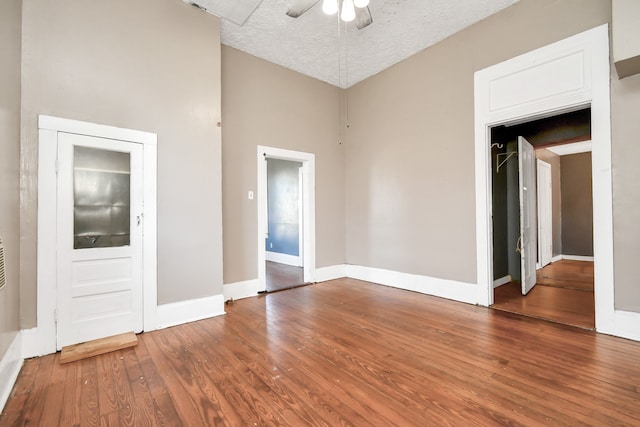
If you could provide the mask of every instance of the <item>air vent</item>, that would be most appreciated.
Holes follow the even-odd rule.
[[[4,287],[6,283],[5,264],[4,250],[4,246],[1,236],[0,238],[0,290]]]

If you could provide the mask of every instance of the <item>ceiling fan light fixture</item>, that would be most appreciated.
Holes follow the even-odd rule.
[[[354,0],[354,6],[358,8],[363,8],[368,6],[370,2],[369,0]]]
[[[329,15],[333,15],[337,13],[339,8],[338,4],[338,0],[323,0],[322,6],[322,10],[325,14]]]
[[[350,22],[354,20],[355,18],[355,12],[354,1],[352,0],[343,0],[341,14],[340,16],[342,21],[346,22]]]

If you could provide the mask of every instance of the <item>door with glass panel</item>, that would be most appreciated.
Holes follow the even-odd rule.
[[[58,140],[57,253],[57,348],[130,331],[141,332],[143,327],[142,258],[143,187],[142,176],[143,148],[141,144],[60,132]]]

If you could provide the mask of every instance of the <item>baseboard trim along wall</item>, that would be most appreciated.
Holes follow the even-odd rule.
[[[589,261],[593,262],[595,257],[591,256],[569,255],[562,255],[562,259],[566,260],[581,261]]]
[[[496,288],[508,283],[510,283],[512,279],[510,274],[501,278],[494,280],[493,285],[494,288]]]
[[[337,279],[347,277],[347,266],[344,264],[340,264],[331,266],[318,268],[315,271],[315,275],[314,282],[323,282]]]
[[[208,318],[225,314],[224,309],[224,298],[223,294],[213,295],[213,296],[167,304],[159,305],[157,310],[158,322],[158,329],[165,328]]]
[[[41,326],[28,329],[21,330],[22,339],[22,357],[25,359],[33,357],[37,357],[51,354],[56,352],[56,329],[46,328]]]
[[[1,413],[8,399],[16,381],[24,360],[22,357],[22,333],[18,332],[15,336],[0,362],[0,413]]]
[[[640,341],[640,313],[616,310],[614,312],[614,330],[610,332],[605,332],[615,336],[637,341]],[[596,330],[598,330],[596,324]]]
[[[258,279],[249,280],[228,284],[223,285],[223,293],[225,301],[230,299],[237,300],[249,297],[256,296],[261,289],[259,287],[259,283]]]
[[[552,256],[551,263],[556,262],[564,259],[564,260],[585,261],[594,261],[594,257],[592,256],[569,255],[567,255],[561,254],[553,257]]]
[[[298,267],[302,266],[302,261],[300,256],[297,256],[286,254],[269,251],[265,251],[265,257],[266,261],[270,261],[292,266]]]
[[[430,295],[472,304],[477,304],[477,285],[450,280],[398,272],[375,268],[352,265],[347,265],[347,277],[358,279],[388,286],[417,292]]]

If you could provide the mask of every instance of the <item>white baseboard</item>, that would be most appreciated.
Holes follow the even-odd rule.
[[[405,273],[375,268],[352,265],[347,265],[347,277],[353,278],[393,287],[454,300],[472,304],[477,304],[478,286],[474,284]]]
[[[174,326],[225,314],[224,309],[224,298],[223,294],[220,294],[197,299],[159,305],[158,308],[158,329]]]
[[[22,356],[24,359],[42,356],[55,353],[57,350],[56,333],[55,328],[48,328],[41,326],[23,330],[21,331],[22,337]]]
[[[302,266],[302,261],[300,256],[295,256],[287,254],[277,253],[278,252],[265,251],[265,257],[266,261],[270,261],[287,265],[298,267]]]
[[[499,279],[494,280],[493,285],[494,289],[503,285],[511,282],[512,280],[511,275],[507,275]]]
[[[345,264],[336,265],[325,267],[315,269],[315,282],[322,282],[342,278],[346,277],[347,267]]]
[[[552,263],[555,262],[559,261],[563,259],[563,255],[561,254],[559,255],[553,256],[551,260]]]
[[[9,347],[0,361],[0,413],[1,413],[10,395],[16,381],[24,360],[22,357],[22,332],[17,332]]]
[[[255,296],[257,296],[258,292],[263,290],[259,288],[259,283],[258,279],[249,280],[228,284],[223,285],[223,293],[225,301],[231,298],[234,300],[238,300],[244,298]]]
[[[614,312],[614,329],[610,332],[615,336],[637,341],[640,341],[640,313],[616,310]]]
[[[566,255],[562,254],[562,259],[566,260],[583,261],[589,261],[593,262],[595,257],[591,256],[569,255]]]

